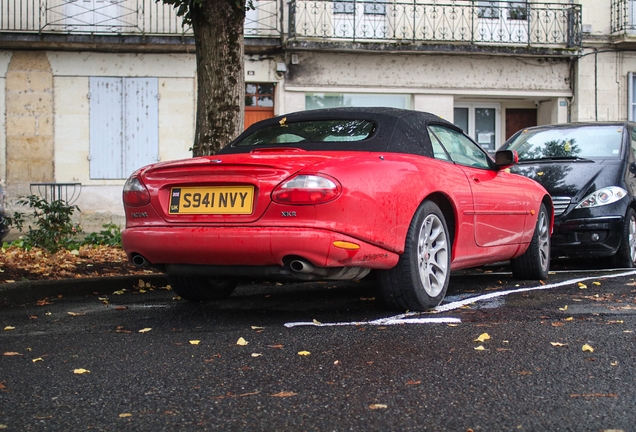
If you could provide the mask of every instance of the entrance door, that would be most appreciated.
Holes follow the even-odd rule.
[[[506,109],[506,121],[505,119],[506,127],[506,140],[519,130],[537,125],[537,109]]]
[[[244,124],[245,130],[254,123],[269,118],[274,117],[274,84],[270,83],[246,83],[245,108],[245,117]]]

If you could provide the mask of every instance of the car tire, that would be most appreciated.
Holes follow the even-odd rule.
[[[168,281],[175,293],[184,299],[192,301],[207,301],[224,299],[230,296],[237,286],[237,282],[230,280],[219,280],[211,278],[196,276],[168,275]]]
[[[404,252],[395,267],[380,273],[380,286],[383,299],[389,307],[399,310],[424,311],[431,310],[441,303],[446,293],[450,277],[451,242],[448,228],[443,214],[437,205],[431,201],[425,201],[417,210],[410,224],[406,239]]]
[[[622,268],[632,268],[636,267],[636,211],[630,207],[627,211],[621,237],[621,243],[616,253],[613,257],[613,262],[614,266]]]
[[[528,248],[524,254],[511,260],[512,273],[514,278],[518,279],[541,280],[547,279],[550,265],[550,241],[549,214],[544,204],[541,204],[535,228],[531,242]]]

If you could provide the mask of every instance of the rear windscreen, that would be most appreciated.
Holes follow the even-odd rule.
[[[290,144],[308,142],[353,142],[362,141],[370,137],[376,129],[373,121],[352,119],[329,120],[318,120],[287,123],[283,118],[278,125],[269,126],[258,130],[239,141],[234,143],[232,147],[252,146],[272,144]]]
[[[601,125],[597,126],[583,126],[568,128],[559,127],[525,131],[521,132],[507,148],[518,153],[520,161],[527,160],[535,160],[557,158],[619,158],[623,131],[623,127],[616,125]]]

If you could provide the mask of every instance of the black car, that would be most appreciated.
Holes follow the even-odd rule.
[[[636,267],[636,123],[622,121],[561,124],[529,128],[519,131],[504,144],[501,149],[515,150],[519,157],[519,164],[511,168],[511,171],[531,178],[542,184],[552,196],[555,220],[551,249],[553,257],[613,257],[614,265],[622,267]]]

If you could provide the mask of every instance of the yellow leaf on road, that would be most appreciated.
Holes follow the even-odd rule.
[[[298,355],[303,356],[309,356],[310,354],[310,352],[308,351],[300,351],[299,350]]]
[[[73,316],[82,316],[86,315],[85,313],[69,312],[71,311],[67,312],[68,315]]]
[[[568,345],[563,343],[557,342],[550,342],[551,345],[557,347],[561,347],[566,346]]]
[[[387,409],[388,407],[387,405],[383,404],[371,404],[370,406],[369,404],[369,409],[374,410],[383,409]]]
[[[82,368],[78,368],[80,369],[74,369],[73,372],[75,374],[83,374],[90,373],[90,371]]]
[[[584,284],[580,282],[579,281],[578,286],[581,289],[586,289],[587,287],[588,286]]]
[[[191,340],[188,342],[192,345],[199,345],[201,341],[199,340]]]
[[[480,346],[474,348],[475,350],[482,351],[486,349],[484,347],[480,345]]]
[[[282,391],[278,393],[270,395],[270,396],[275,397],[287,397],[296,396],[297,394],[298,393],[287,391]]]
[[[560,311],[566,311],[568,310],[568,306],[566,304],[563,308],[559,308]]]
[[[152,330],[151,328],[145,328],[138,331],[140,333],[144,333],[148,332]]]
[[[321,325],[322,323],[315,319],[313,319],[313,323],[316,325]]]
[[[6,331],[14,330],[16,328],[12,326],[7,326],[3,329]]]
[[[130,413],[121,413],[120,415],[119,413],[119,418],[127,418],[132,417],[132,414]]]
[[[596,281],[591,283],[596,286],[600,286],[601,284],[600,282]]]
[[[114,292],[113,291],[113,295],[123,295],[124,293],[124,291],[123,290],[119,290]]]
[[[249,341],[248,343],[243,337],[240,337],[236,343],[238,345],[243,346],[248,345]]]
[[[41,358],[34,358],[36,359],[32,359],[32,361],[33,363],[43,361],[43,359]]]
[[[594,352],[594,348],[589,345],[590,344],[585,344],[584,346],[583,344],[582,351],[585,352]]]
[[[475,342],[483,342],[491,339],[491,338],[488,333],[482,333],[476,340],[475,338]]]

